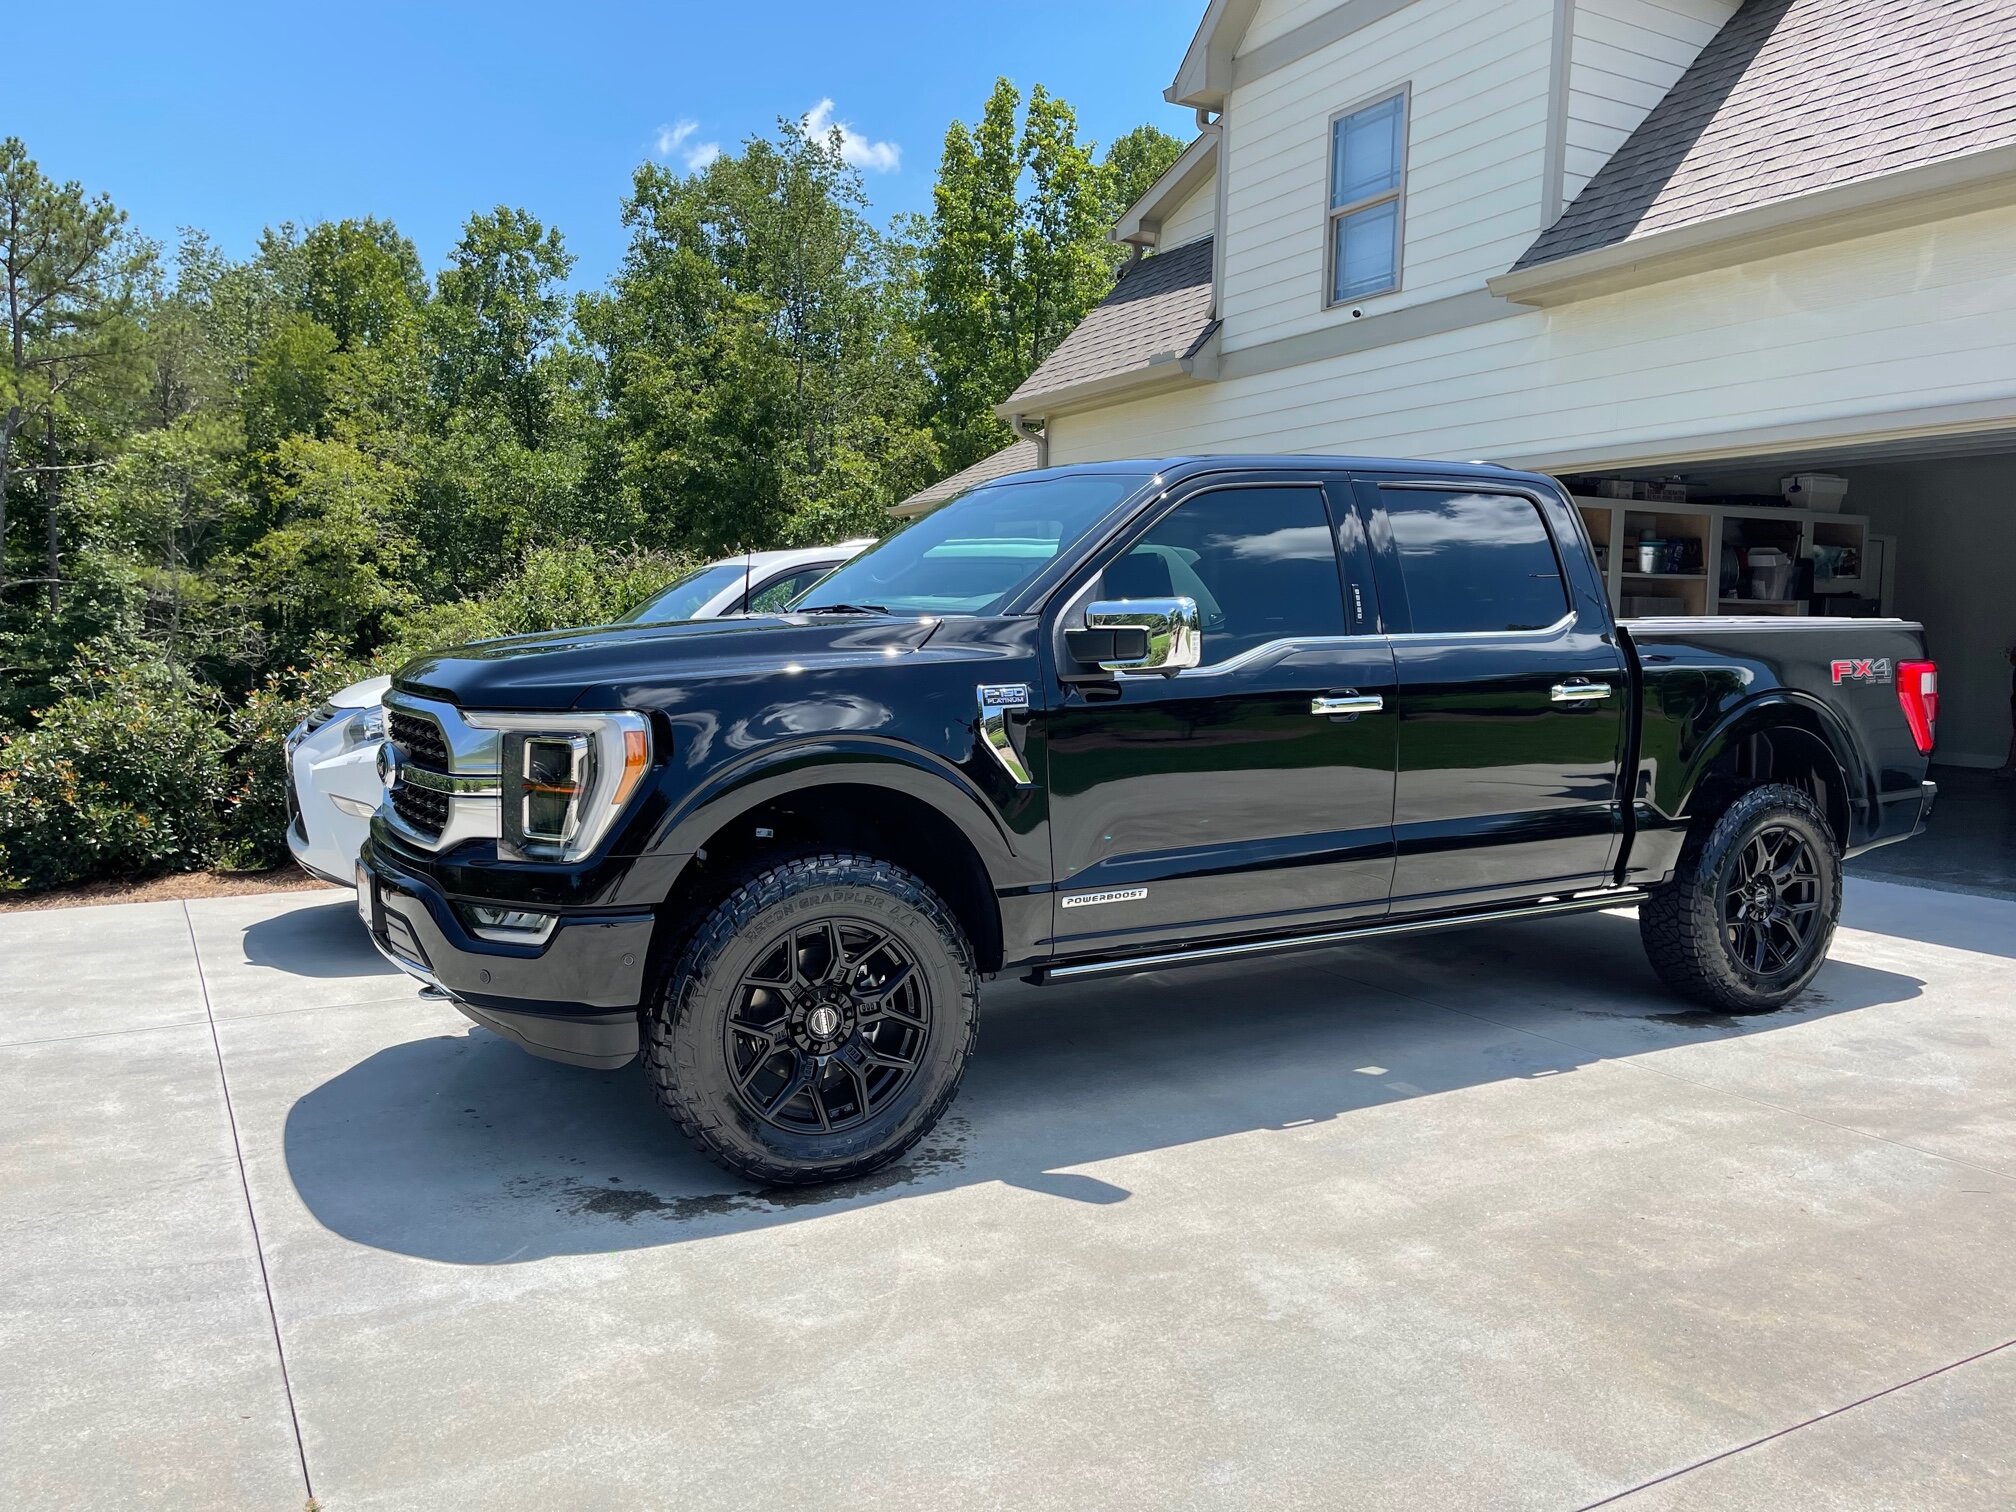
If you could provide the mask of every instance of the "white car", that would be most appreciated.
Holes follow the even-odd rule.
[[[384,791],[375,764],[384,733],[381,703],[391,678],[381,676],[358,682],[332,695],[287,736],[289,848],[298,864],[316,878],[353,887],[357,858]],[[862,538],[827,547],[752,553],[694,568],[626,616],[622,623],[651,623],[779,611],[833,569],[875,542]]]

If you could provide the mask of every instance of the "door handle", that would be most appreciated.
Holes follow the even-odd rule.
[[[1578,680],[1554,685],[1551,690],[1551,701],[1566,703],[1599,700],[1609,697],[1612,689],[1607,683]]]
[[[1383,695],[1364,695],[1351,692],[1339,695],[1320,695],[1312,698],[1310,710],[1312,715],[1329,717],[1340,716],[1353,716],[1364,713],[1377,712],[1383,710]]]

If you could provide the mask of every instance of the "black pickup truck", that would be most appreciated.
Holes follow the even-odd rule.
[[[948,1106],[974,1045],[981,978],[1010,971],[1044,983],[1247,957],[1403,931],[1635,904],[1650,961],[1675,990],[1725,1010],[1765,1010],[1798,994],[1821,966],[1838,915],[1843,857],[1917,833],[1928,815],[1936,683],[1920,626],[1895,620],[1694,618],[1616,623],[1576,510],[1552,479],[1488,466],[1309,457],[1211,457],[1061,467],[990,483],[894,535],[823,580],[791,611],[766,618],[597,628],[481,644],[410,663],[388,694],[383,802],[359,867],[358,904],[382,952],[488,1027],[549,1058],[610,1068],[641,1054],[661,1104],[707,1155],[766,1184],[860,1175],[908,1149]]]

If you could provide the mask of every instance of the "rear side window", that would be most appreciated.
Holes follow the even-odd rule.
[[[1379,495],[1388,519],[1414,633],[1478,633],[1543,629],[1558,622],[1569,608],[1559,560],[1542,516],[1533,501],[1520,495],[1456,491],[1382,489]]]
[[[1322,491],[1315,487],[1241,487],[1209,490],[1187,499],[1155,524],[1126,554],[1106,566],[1099,596],[1106,599],[1190,597],[1198,604],[1202,634],[1202,665],[1215,665],[1272,640],[1344,635],[1347,627],[1336,553]]]

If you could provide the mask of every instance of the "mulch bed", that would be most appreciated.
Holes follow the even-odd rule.
[[[267,871],[223,873],[209,872],[175,873],[147,879],[90,882],[29,894],[0,892],[0,913],[93,905],[240,896],[283,891],[338,890],[289,865]]]

